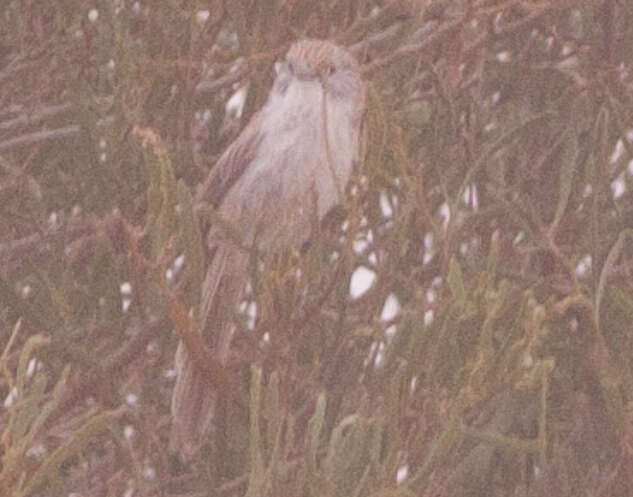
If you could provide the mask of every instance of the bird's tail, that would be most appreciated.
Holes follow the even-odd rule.
[[[172,425],[170,444],[170,450],[178,452],[185,463],[189,460],[204,441],[209,440],[214,434],[218,397],[218,381],[214,381],[209,372],[200,370],[191,358],[185,344],[180,341],[175,359],[177,376],[171,403]],[[199,321],[206,343],[212,343],[213,356],[219,365],[226,365],[230,346],[235,327],[233,323],[233,309],[238,303],[247,277],[248,255],[234,247],[218,247],[207,271],[202,288],[202,296],[199,315]]]
[[[177,376],[171,403],[172,425],[170,444],[170,450],[179,453],[184,462],[189,461],[199,446],[202,440],[206,439],[213,431],[218,393],[207,372],[198,370],[191,359],[182,340],[178,346],[175,359]]]

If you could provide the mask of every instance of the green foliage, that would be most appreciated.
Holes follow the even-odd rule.
[[[123,412],[123,409],[101,412],[90,417],[80,426],[74,429],[71,435],[50,454],[44,456],[39,465],[28,470],[25,462],[29,457],[28,453],[44,426],[59,415],[58,409],[67,390],[70,367],[66,366],[53,388],[47,393],[48,378],[44,372],[27,373],[27,368],[37,349],[49,344],[51,340],[41,335],[31,335],[24,345],[20,354],[18,368],[14,375],[10,372],[7,362],[11,348],[22,326],[18,320],[0,361],[0,368],[4,374],[4,378],[12,393],[13,403],[2,436],[3,451],[0,475],[0,487],[5,495],[28,496],[46,484],[60,493],[67,486],[60,477],[60,469],[62,464],[83,451],[88,445],[93,443],[116,422]]]
[[[321,496],[632,495],[630,448],[633,439],[632,226],[633,9],[628,2],[513,2],[326,0],[163,2],[98,2],[9,0],[0,11],[0,390],[0,495],[286,495]],[[184,466],[173,463],[169,450],[169,406],[175,345],[184,332],[196,336],[196,314],[208,258],[206,238],[209,226],[221,227],[236,244],[242,241],[209,203],[197,202],[197,185],[267,97],[275,63],[299,37],[325,37],[346,45],[361,62],[367,85],[363,163],[349,188],[348,200],[314,228],[310,243],[298,251],[251,254],[251,287],[241,307],[257,309],[257,318],[236,312],[237,330],[228,366],[214,370],[224,391],[224,420],[203,454]],[[350,298],[350,282],[360,266],[375,272],[375,282],[360,298]],[[242,115],[226,109],[232,94],[247,89]],[[396,300],[397,310],[383,313],[384,303]]]

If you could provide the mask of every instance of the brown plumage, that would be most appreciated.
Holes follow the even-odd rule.
[[[299,246],[307,239],[315,214],[321,219],[329,209],[339,202],[353,166],[361,157],[361,132],[365,90],[356,61],[346,50],[327,41],[303,40],[291,45],[284,62],[276,64],[277,75],[266,104],[254,116],[235,141],[227,148],[196,195],[197,202],[205,201],[217,207],[219,213],[240,236],[242,245],[270,251]],[[232,322],[233,309],[239,302],[248,278],[248,254],[218,227],[212,227],[208,236],[208,245],[213,256],[204,279],[198,317],[201,328],[211,339],[215,356],[220,364],[226,363],[235,327]],[[176,354],[177,380],[172,399],[173,432],[172,444],[186,460],[191,457],[202,441],[213,431],[217,393],[208,378],[194,367],[182,342]]]

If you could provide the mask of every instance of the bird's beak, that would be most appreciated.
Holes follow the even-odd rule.
[[[284,62],[286,68],[280,68],[280,70],[286,70],[295,77],[300,80],[305,81],[311,81],[319,79],[320,75],[318,71],[310,65],[307,61],[300,60],[291,62],[289,61]]]

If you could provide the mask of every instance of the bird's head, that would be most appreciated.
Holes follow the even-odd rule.
[[[360,72],[358,64],[352,55],[346,50],[328,41],[307,39],[294,42],[286,55],[286,61],[275,64],[275,69],[278,75],[293,77],[303,81],[310,81],[317,80],[323,82],[340,73],[350,73],[359,74]]]
[[[339,72],[345,72],[349,71],[359,73],[359,68],[357,62],[351,54],[346,50],[328,41],[322,40],[306,39],[294,43],[290,48],[286,56],[286,67],[296,78],[309,80],[312,79],[317,79],[325,80]]]
[[[324,86],[333,97],[339,97],[345,95],[350,96],[361,91],[362,86],[359,65],[352,54],[345,49],[325,40],[303,39],[292,44],[286,55],[285,61],[276,64],[275,69],[277,74],[276,89],[283,94],[291,81],[319,83]]]

